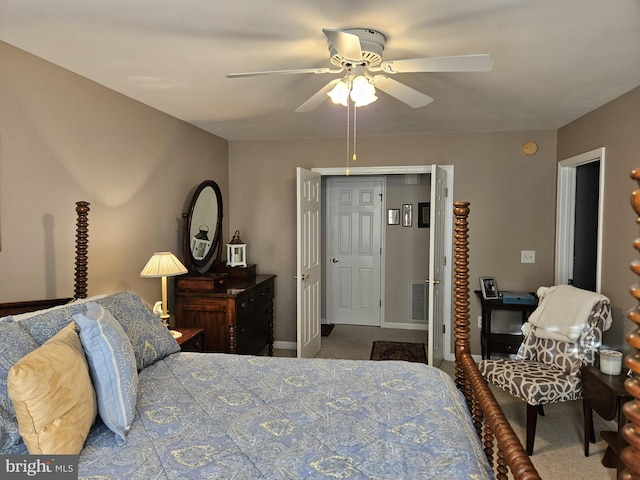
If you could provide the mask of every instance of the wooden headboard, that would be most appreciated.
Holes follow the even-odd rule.
[[[80,201],[76,203],[76,212],[77,216],[76,227],[76,243],[75,264],[74,287],[74,297],[17,302],[4,303],[0,304],[0,317],[30,312],[62,305],[68,303],[74,299],[87,298],[88,268],[88,214],[90,210],[88,201]]]

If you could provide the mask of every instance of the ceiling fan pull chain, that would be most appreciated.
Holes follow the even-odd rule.
[[[347,124],[346,147],[346,173],[345,171],[346,176],[350,176],[349,159],[349,147],[350,125],[350,101],[348,97],[347,98],[347,106],[346,110],[347,114],[347,120],[346,124]]]
[[[355,163],[356,159],[357,161],[356,148],[357,124],[357,111],[358,107],[354,105],[354,110],[353,117],[354,119],[353,124],[354,122],[353,129],[353,155],[352,159]]]

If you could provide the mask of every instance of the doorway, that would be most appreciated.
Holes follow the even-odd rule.
[[[577,287],[600,292],[601,283],[602,234],[605,162],[605,147],[598,149],[560,161],[558,165],[556,232],[556,261],[555,284],[575,284]]]
[[[358,167],[351,170],[351,176],[366,175],[392,175],[431,174],[432,183],[431,194],[431,225],[439,224],[439,228],[431,228],[430,241],[443,250],[431,247],[428,295],[437,297],[437,301],[430,301],[430,305],[437,307],[436,321],[429,321],[429,364],[437,365],[442,358],[452,360],[451,340],[452,246],[453,212],[453,166],[421,165],[423,166],[385,167]],[[306,270],[299,267],[306,264],[301,260],[309,250],[308,246],[316,244],[315,240],[305,240],[314,236],[314,228],[306,228],[311,223],[302,221],[313,210],[309,210],[301,204],[299,194],[298,207],[298,267],[297,271],[298,311],[298,337],[303,331],[315,332],[319,331],[319,325],[306,325],[305,319],[310,319],[317,315],[305,315],[310,311],[318,312],[319,306],[314,302],[304,302],[308,298],[303,295],[305,285],[313,280],[317,282],[317,276],[306,274]],[[305,191],[303,177],[319,180],[323,176],[346,176],[343,168],[315,168],[311,170],[298,169],[298,193]],[[299,347],[298,356],[313,356],[313,351],[308,350],[306,354],[302,355]],[[443,276],[437,279],[433,276],[437,272]],[[439,266],[434,270],[431,265],[437,262]],[[323,232],[317,231],[319,242]],[[417,211],[412,221],[417,222]],[[435,243],[434,237],[443,237]],[[387,205],[382,208],[386,215]],[[433,314],[430,307],[429,314]]]

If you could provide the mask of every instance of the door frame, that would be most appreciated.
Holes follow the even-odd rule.
[[[604,203],[605,159],[605,147],[601,147],[563,160],[558,163],[556,221],[555,269],[554,284],[567,284],[573,273],[573,255],[575,216],[576,168],[582,165],[600,160],[598,212],[597,253],[596,264],[596,292],[601,292],[603,227]]]
[[[444,233],[445,250],[448,263],[442,281],[445,301],[443,308],[443,315],[445,330],[443,357],[448,360],[454,360],[455,353],[452,349],[451,334],[452,297],[453,233],[453,201],[454,165],[437,165],[447,172],[447,186],[448,194],[445,202],[448,213],[445,218]],[[374,175],[378,176],[389,175],[416,174],[431,174],[433,165],[417,165],[415,166],[400,166],[354,167],[350,168],[350,175]],[[317,167],[310,170],[318,173],[322,176],[346,176],[345,168],[341,167]],[[383,246],[382,278],[381,293],[383,299],[385,294],[385,281],[384,258],[386,254],[385,246]],[[384,319],[384,310],[380,314]]]

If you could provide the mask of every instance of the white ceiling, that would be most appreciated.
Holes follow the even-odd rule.
[[[330,67],[327,42],[321,28],[367,27],[387,35],[384,60],[482,53],[490,54],[496,64],[489,73],[416,73],[396,75],[396,79],[436,99],[432,104],[415,110],[379,91],[379,101],[358,111],[358,136],[445,132],[556,129],[640,85],[640,0],[251,0],[0,0],[0,39],[130,97],[229,140],[303,138],[345,136],[345,108],[326,102],[313,112],[295,113],[295,109],[335,76],[307,74],[228,79],[226,73],[297,68]]]

